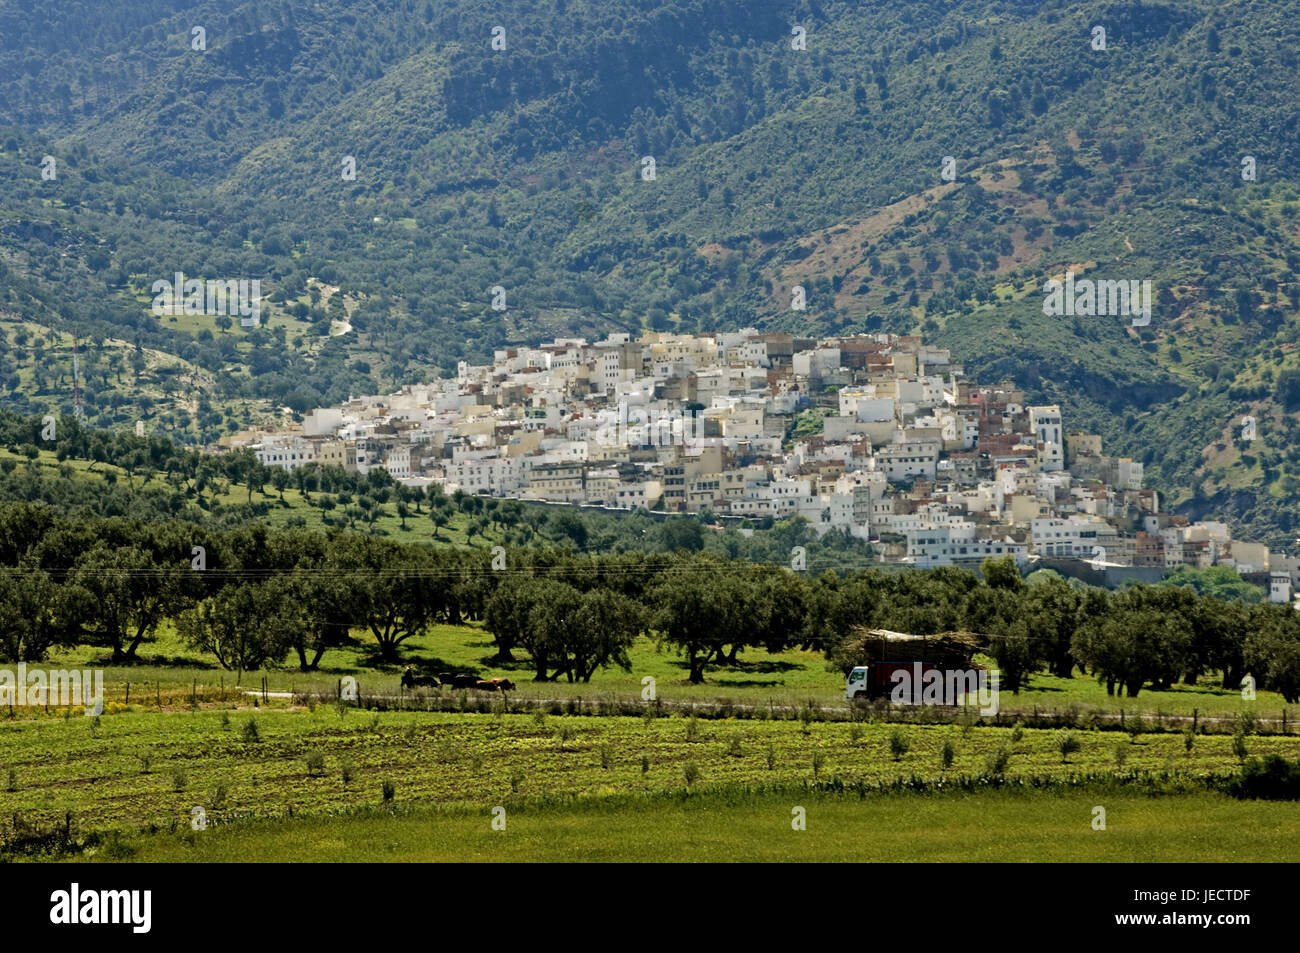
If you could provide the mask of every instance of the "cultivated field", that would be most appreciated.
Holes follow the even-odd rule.
[[[786,799],[822,791],[875,802],[895,785],[969,789],[1029,785],[1062,792],[1099,788],[1120,796],[1130,784],[1142,789],[1196,791],[1236,769],[1243,754],[1300,757],[1300,737],[1157,734],[1071,730],[1077,748],[1061,751],[1065,732],[1022,728],[792,720],[555,715],[506,713],[498,700],[496,712],[369,711],[337,706],[209,707],[186,711],[112,710],[98,719],[75,713],[0,721],[0,763],[9,766],[0,805],[8,836],[65,828],[70,839],[115,831],[131,839],[145,832],[167,836],[188,830],[199,807],[211,831],[247,823],[363,813],[347,823],[367,826],[366,811],[415,809],[412,836],[421,828],[418,812],[437,805],[483,822],[492,806],[532,805],[548,823],[571,824],[552,810],[576,800],[578,811],[619,812],[600,803],[636,805],[698,793],[741,792],[744,798],[774,791]],[[653,823],[624,820],[630,849]],[[1224,817],[1238,807],[1224,800]],[[735,816],[743,831],[746,813]],[[675,824],[671,814],[653,815]]]
[[[1276,753],[1300,759],[1300,739],[1281,699],[1264,692],[1254,701],[1204,684],[1110,699],[1093,679],[1038,676],[1020,697],[1004,694],[997,725],[948,712],[946,724],[897,723],[901,713],[847,709],[840,678],[817,653],[746,651],[737,665],[712,671],[705,685],[687,685],[681,659],[641,637],[630,654],[632,671],[599,671],[590,684],[532,683],[527,661],[497,665],[489,636],[475,626],[436,626],[406,647],[407,659],[427,671],[458,670],[513,677],[520,689],[507,697],[447,690],[403,695],[399,667],[376,668],[368,642],[328,652],[318,674],[284,670],[244,673],[241,683],[182,645],[168,628],[144,653],[144,665],[107,669],[105,713],[15,707],[0,716],[0,829],[6,856],[117,859],[622,859],[989,860],[1286,859],[1300,826],[1300,805],[1234,801],[1216,789],[1247,757]],[[49,667],[99,667],[96,649],[56,652]],[[344,676],[357,678],[360,703],[339,705],[333,694]],[[1034,712],[1067,720],[1070,728],[1034,729]],[[642,702],[643,677],[654,677],[660,705]],[[1096,805],[1107,808],[1107,831],[1090,826]],[[807,810],[807,830],[793,831],[791,810]],[[496,806],[506,811],[505,833],[490,826]],[[1196,711],[1199,731],[1181,719]]]

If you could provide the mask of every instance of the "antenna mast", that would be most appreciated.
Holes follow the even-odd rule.
[[[85,413],[82,401],[79,372],[79,336],[74,332],[73,361],[73,387],[74,395],[73,412],[74,418],[80,423],[84,423]]]

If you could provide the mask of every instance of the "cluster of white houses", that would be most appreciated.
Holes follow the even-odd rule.
[[[1225,525],[1161,513],[1156,492],[1144,487],[1141,462],[1105,454],[1098,435],[1066,430],[1059,406],[1026,406],[1023,393],[1010,383],[984,387],[968,380],[946,350],[925,345],[920,338],[883,334],[814,339],[748,330],[714,335],[614,334],[593,343],[577,338],[495,351],[492,365],[460,364],[456,377],[313,411],[288,430],[250,432],[224,439],[221,449],[252,444],[262,463],[292,470],[312,462],[362,472],[380,466],[406,485],[442,484],[446,491],[612,508],[712,514],[722,520],[803,517],[819,532],[835,530],[873,541],[882,559],[925,567],[974,564],[991,555],[1153,579],[1172,566],[1230,565],[1269,588],[1276,601],[1290,601],[1295,562],[1260,545],[1233,541]]]

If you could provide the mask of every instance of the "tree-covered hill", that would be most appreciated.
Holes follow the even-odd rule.
[[[1016,379],[1037,400],[1062,402],[1070,424],[1103,433],[1110,449],[1138,457],[1171,504],[1233,518],[1240,533],[1284,545],[1297,535],[1300,390],[1298,244],[1300,2],[1153,2],[697,0],[546,0],[504,7],[479,0],[286,0],[224,4],[160,0],[45,4],[0,0],[0,394],[21,413],[71,405],[71,332],[82,335],[85,401],[93,424],[128,424],[141,416],[185,439],[209,439],[247,420],[441,374],[506,342],[612,330],[768,327],[818,334],[914,330],[954,350],[974,377]],[[270,301],[258,331],[150,313],[150,283],[178,272],[202,278],[259,278]],[[1087,278],[1150,279],[1156,296],[1150,325],[1134,327],[1126,317],[1045,317],[1042,284],[1069,267]],[[1243,414],[1261,421],[1254,444],[1238,440]],[[789,308],[794,285],[807,289],[807,310]],[[490,288],[506,289],[507,310],[492,310]]]

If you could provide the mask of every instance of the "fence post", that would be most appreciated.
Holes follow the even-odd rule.
[[[1193,734],[1196,734],[1198,731],[1198,723],[1199,709],[1194,707],[1193,714]]]
[[[130,684],[129,679],[126,684],[125,704],[129,706],[129,702]]]

